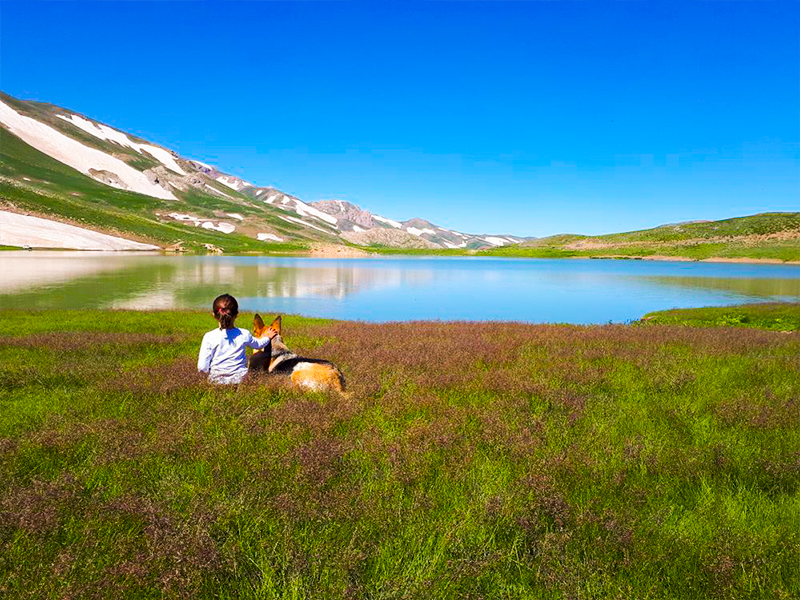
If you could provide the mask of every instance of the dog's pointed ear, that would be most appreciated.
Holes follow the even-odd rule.
[[[281,317],[279,314],[273,321],[270,326],[272,328],[280,335],[281,333]]]
[[[264,323],[262,317],[258,314],[256,314],[253,321],[254,327],[254,329],[259,330],[264,328]]]

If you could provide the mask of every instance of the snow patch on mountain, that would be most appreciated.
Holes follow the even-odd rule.
[[[502,238],[492,236],[488,236],[481,239],[495,246],[504,246],[508,241]]]
[[[203,229],[214,230],[219,231],[223,233],[228,234],[232,233],[236,228],[233,224],[221,222],[215,225],[212,221],[205,221],[202,225]]]
[[[215,225],[212,221],[191,215],[174,212],[167,215],[175,220],[183,222],[190,222],[196,227],[200,226],[205,229],[220,231],[220,232],[228,234],[233,232],[236,228],[233,224],[221,222],[219,222]]]
[[[141,154],[143,151],[149,154],[168,168],[182,175],[186,174],[184,170],[180,167],[171,153],[163,148],[147,144],[140,144],[131,140],[126,134],[101,124],[96,124],[73,113],[68,117],[62,114],[58,114],[57,117],[69,122],[87,133],[103,140],[113,142],[125,147],[130,148]]]
[[[284,239],[274,234],[268,233],[257,233],[257,240],[262,241],[270,240],[283,243]]]
[[[233,200],[235,199],[231,196],[219,190],[208,184],[205,184],[205,188],[209,190],[214,193],[230,199]]]
[[[284,196],[281,202],[282,205],[287,205],[302,216],[311,217],[315,217],[328,223],[335,227],[339,219],[310,206],[299,199]]]
[[[71,225],[47,219],[3,211],[0,211],[0,245],[19,246],[27,246],[41,248],[58,248],[88,250],[160,250],[158,246],[136,242]]]
[[[406,231],[411,234],[416,236],[420,236],[423,234],[435,235],[436,234],[435,230],[428,228],[424,228],[420,229],[415,227],[405,227]]]
[[[373,215],[373,218],[378,221],[388,224],[395,228],[402,229],[402,225],[400,222],[387,218],[376,215]]]
[[[324,233],[330,233],[330,232],[322,228],[307,222],[301,219],[289,216],[277,215],[282,219],[288,222],[292,222],[296,223],[315,229]]]
[[[491,235],[481,238],[483,241],[488,242],[493,246],[504,246],[510,242],[507,239]],[[512,242],[510,243],[514,244],[517,242]]]
[[[124,162],[101,151],[87,146],[47,125],[17,112],[0,100],[0,121],[15,135],[34,148],[71,167],[103,183],[124,189],[167,200],[178,200],[171,192],[150,181],[147,176]],[[109,172],[113,177],[103,175]]]
[[[337,227],[338,219],[334,216],[318,209],[306,203],[299,199],[276,190],[269,189],[267,190],[259,190],[254,193],[250,192],[251,197],[259,197],[262,192],[270,191],[269,195],[263,199],[264,203],[268,204],[292,211],[303,217],[317,219],[333,227]],[[329,231],[321,230],[329,233]]]
[[[220,176],[215,180],[236,191],[239,191],[247,187],[254,187],[253,184],[240,179],[226,176]]]
[[[188,159],[188,161],[197,167],[208,172],[215,171],[216,171],[216,168],[209,165],[200,161],[193,159]]]

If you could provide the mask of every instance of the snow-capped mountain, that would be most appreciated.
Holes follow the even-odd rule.
[[[525,238],[511,236],[482,236],[463,233],[441,227],[426,220],[416,218],[404,221],[398,221],[374,214],[348,202],[337,200],[327,200],[313,203],[310,205],[339,219],[339,229],[343,232],[353,232],[360,235],[344,236],[351,242],[369,245],[387,239],[385,233],[379,230],[391,229],[412,236],[430,243],[434,247],[454,249],[459,248],[468,248],[472,249],[493,246],[501,246],[523,242]]]
[[[260,188],[251,186],[243,189],[243,193],[258,203],[288,211],[294,212],[297,216],[285,215],[279,215],[282,220],[325,233],[339,235],[340,231],[337,225],[338,219],[319,210],[293,196],[286,194],[275,188],[271,187]]]
[[[521,242],[517,237],[464,234],[437,226],[421,218],[402,221],[371,213],[345,201],[331,200],[309,203],[273,187],[261,187],[194,158],[185,158],[170,150],[58,106],[19,100],[0,92],[0,133],[4,136],[0,154],[0,209],[32,214],[119,233],[129,232],[135,239],[164,246],[188,244],[256,250],[268,243],[296,241],[345,241],[365,245],[375,244],[402,247],[478,249]],[[57,163],[72,169],[63,171],[53,165]],[[81,175],[92,182],[82,184]],[[124,217],[125,210],[136,218]],[[66,211],[64,201],[73,206]],[[64,200],[53,202],[55,196]]]

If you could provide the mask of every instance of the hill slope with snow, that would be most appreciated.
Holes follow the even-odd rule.
[[[373,214],[354,205],[338,200],[309,203],[272,187],[261,187],[198,160],[185,158],[172,151],[79,114],[51,104],[18,100],[0,91],[0,212],[33,215],[157,246],[190,249],[220,249],[230,251],[261,251],[284,247],[300,247],[316,242],[409,247],[480,249],[519,243],[523,238],[500,235],[473,235],[449,230],[422,219],[400,220]]]

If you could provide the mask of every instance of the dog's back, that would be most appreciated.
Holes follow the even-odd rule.
[[[260,351],[254,352],[248,365],[251,371],[266,371],[272,374],[289,377],[295,386],[315,391],[333,390],[343,393],[345,389],[345,378],[341,371],[330,361],[300,357],[290,351],[281,339],[281,316],[274,320],[270,326],[278,332],[272,343],[272,351],[270,355]],[[253,332],[256,337],[260,337],[267,329],[260,316],[255,315]]]

